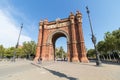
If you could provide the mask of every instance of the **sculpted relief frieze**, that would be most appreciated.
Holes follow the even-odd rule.
[[[58,23],[51,25],[50,25],[46,27],[47,29],[56,28],[60,27],[67,26],[71,23],[68,22],[64,22],[62,23]]]

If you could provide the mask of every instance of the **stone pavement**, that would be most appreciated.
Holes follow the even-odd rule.
[[[62,62],[44,62],[41,64],[37,64],[33,62],[29,61],[17,61],[19,62],[15,62],[14,65],[10,63],[6,63],[8,66],[5,65],[5,62],[3,65],[1,61],[0,63],[0,67],[1,73],[0,74],[2,73],[1,71],[3,71],[4,74],[4,71],[2,70],[1,69],[7,69],[11,67],[12,69],[12,67],[23,68],[22,64],[23,66],[24,64],[24,70],[25,68],[24,72],[21,68],[22,71],[16,71],[15,73],[11,73],[10,75],[10,73],[3,76],[0,76],[0,80],[120,80],[120,65],[116,65],[102,64],[102,66],[101,67],[97,67],[96,68],[95,63],[78,63]],[[25,67],[25,66],[29,68],[27,70]],[[20,67],[17,66],[22,66]]]

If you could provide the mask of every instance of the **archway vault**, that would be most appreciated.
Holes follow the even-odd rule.
[[[62,37],[66,37],[67,39],[67,47],[68,61],[77,62],[89,62],[86,56],[86,53],[84,41],[82,29],[82,16],[80,12],[78,10],[75,16],[73,13],[70,14],[68,18],[62,19],[57,19],[56,21],[48,22],[48,20],[41,21],[39,24],[39,30],[38,41],[36,51],[36,56],[34,60],[36,61],[40,58],[42,58],[43,61],[47,61],[54,60],[54,55],[55,49],[54,51],[54,46],[56,39],[62,36]]]
[[[58,29],[59,30],[56,30],[49,35],[47,40],[47,44],[52,44],[52,41],[55,42],[57,38],[62,37],[66,37],[67,38],[67,42],[70,42],[68,33],[66,31]]]

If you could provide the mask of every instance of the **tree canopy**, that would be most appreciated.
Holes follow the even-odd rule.
[[[62,45],[60,48],[56,48],[55,53],[56,58],[66,58],[66,53],[63,48]]]
[[[8,48],[4,48],[3,45],[0,45],[0,57],[3,58],[3,57],[6,58],[12,58],[14,56],[14,52],[17,59],[18,58],[31,58],[32,56],[32,59],[35,55],[36,49],[36,43],[33,41],[29,41],[27,42],[23,42],[23,45],[17,48],[13,47]]]
[[[112,58],[112,56],[115,57],[117,57],[117,54],[119,57],[120,53],[120,29],[116,30],[115,30],[111,32],[106,32],[104,38],[104,40],[103,41],[99,41],[97,44],[97,48],[100,53],[101,57],[103,54],[104,57],[108,56]],[[88,49],[88,54],[95,54],[91,51],[94,51],[90,49],[89,51]],[[93,55],[90,56],[95,57]]]

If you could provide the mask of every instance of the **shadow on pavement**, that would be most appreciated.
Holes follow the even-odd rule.
[[[40,66],[34,63],[30,63],[33,65],[39,68],[42,68],[42,66]]]
[[[69,80],[80,80],[78,78],[70,77],[69,77],[65,74],[57,71],[51,70],[47,68],[41,66],[33,63],[30,63],[33,65],[39,68],[42,68],[48,71],[54,75],[56,75],[56,76],[65,78]]]
[[[61,73],[57,71],[51,70],[44,67],[43,68],[48,71],[54,75],[61,77],[68,78],[66,79],[73,80],[78,80],[78,79],[73,77],[69,77],[63,73]]]

